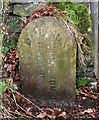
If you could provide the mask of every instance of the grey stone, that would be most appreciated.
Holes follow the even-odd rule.
[[[90,82],[90,84],[91,88],[97,90],[97,82],[95,80],[94,82]]]
[[[21,69],[20,71],[21,87],[21,91],[26,95],[31,96],[38,99],[48,100],[53,99],[70,101],[74,101],[75,97],[75,92],[76,72],[76,43],[74,37],[68,29],[66,25],[63,20],[60,20],[54,17],[44,17],[36,19],[35,20],[29,23],[28,24],[22,31],[20,35],[18,44],[19,58],[20,62],[19,64]]]
[[[86,71],[87,72],[93,72],[94,68],[93,65],[92,67],[88,67]]]
[[[8,0],[8,2],[15,3],[30,3],[36,1],[34,0]]]
[[[17,15],[19,15],[23,17],[25,17],[31,15],[33,12],[34,11],[37,9],[39,9],[45,6],[46,4],[45,3],[41,3],[37,4],[32,3],[30,4],[26,4],[18,5],[14,5],[13,13]]]
[[[23,5],[14,5],[13,13],[17,15],[19,15],[23,17],[28,16],[31,11],[32,8],[33,10],[33,5],[31,3],[29,7],[28,8],[27,4],[25,8]]]
[[[13,16],[10,16],[6,15],[4,19],[5,19],[5,23],[7,23],[8,27],[8,31],[10,36],[11,35],[20,28],[20,23],[22,22],[20,18],[15,16],[11,17]],[[18,32],[19,32],[19,31],[18,30]]]

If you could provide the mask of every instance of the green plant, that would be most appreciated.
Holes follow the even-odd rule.
[[[0,81],[0,97],[5,91],[5,89],[6,83],[2,81]],[[0,98],[0,111],[2,111],[1,106],[2,104],[2,100]]]
[[[6,83],[2,81],[0,81],[0,95],[5,92],[5,89],[4,89],[6,85]]]
[[[76,95],[80,95],[78,94],[80,93],[78,89],[76,89]]]
[[[69,2],[58,2],[60,3],[56,2],[58,3],[48,3],[48,5],[55,4],[56,8],[60,9],[67,12],[68,14],[69,19],[70,19],[82,34],[86,33],[88,30],[88,28],[90,28],[92,24],[91,23],[90,15],[89,15],[87,7],[81,4],[77,4],[72,2],[73,3]]]
[[[17,88],[16,84],[14,84],[12,79],[7,79],[5,83],[5,81],[0,81],[0,95],[2,95],[5,91],[5,87],[8,87],[14,90],[17,90]]]
[[[12,78],[11,80],[10,78],[6,80],[7,84],[7,86],[13,90],[17,90],[18,89],[16,84],[14,84]]]
[[[3,46],[1,50],[1,52],[5,54],[9,51],[9,47],[5,47]]]
[[[20,116],[16,119],[19,120],[27,120],[22,116]]]
[[[89,84],[89,80],[86,78],[79,78],[79,80],[77,80],[76,85],[79,86],[84,86]]]
[[[17,90],[17,88],[16,84],[13,83],[12,79],[7,79],[6,82],[1,80],[0,83],[0,96],[1,96],[5,93],[6,89],[4,88],[8,87],[14,90]],[[1,108],[2,102],[1,98],[0,100],[0,112],[2,109]],[[20,120],[21,120],[21,119],[20,118]]]
[[[10,48],[16,48],[17,44],[17,41],[15,40],[11,41],[5,40],[4,39],[2,45],[3,45],[1,49],[1,52],[5,54],[9,51]]]

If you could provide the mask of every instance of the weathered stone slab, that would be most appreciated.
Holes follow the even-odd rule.
[[[75,92],[76,72],[76,44],[73,36],[66,25],[62,20],[57,19],[53,17],[43,17],[41,18],[35,19],[35,20],[31,22],[23,29],[21,34],[19,38],[19,49],[18,47],[20,58],[20,63],[21,71],[20,69],[21,88],[22,92],[26,94],[26,95],[30,95],[34,97],[35,98],[42,99],[46,99],[48,100],[53,99],[70,101],[74,101],[75,97]]]

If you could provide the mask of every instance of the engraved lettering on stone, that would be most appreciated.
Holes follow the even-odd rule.
[[[62,99],[64,98],[67,100],[71,100],[75,98],[75,91],[76,71],[76,45],[75,40],[73,36],[72,35],[70,40],[70,36],[72,34],[68,30],[65,24],[60,20],[53,17],[42,17],[44,18],[39,18],[31,22],[23,29],[21,34],[19,38],[19,43],[20,63],[21,69],[24,74],[20,75],[22,80],[24,81],[22,84],[24,89],[23,90],[24,93],[28,95],[28,94],[34,97],[39,98],[49,99],[56,98]],[[29,64],[30,68],[28,69],[23,69],[27,67]],[[26,88],[30,88],[27,91]],[[28,33],[27,31],[28,28]]]
[[[31,41],[30,38],[27,38],[24,40],[26,44],[30,46],[31,45]]]

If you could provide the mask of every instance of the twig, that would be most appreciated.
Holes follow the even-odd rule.
[[[46,112],[44,111],[39,107],[27,98],[22,95],[16,91],[15,91],[8,87],[8,89],[9,89],[13,92],[17,94],[22,97],[29,102],[39,110],[42,112]]]
[[[26,110],[19,105],[16,101],[15,95],[14,95],[12,90],[10,89],[12,93],[14,101],[16,105],[17,106],[26,113]],[[37,118],[37,117],[31,114],[30,116],[34,117],[32,118]]]
[[[2,119],[6,118],[10,120],[13,119],[17,118],[6,110],[8,109],[6,109],[3,105],[2,112],[1,113],[3,117],[0,119],[4,118]]]
[[[15,110],[15,108],[13,108],[12,106],[10,106],[14,111],[12,111],[10,110],[9,112],[6,110],[8,112],[4,114],[7,115],[10,113],[10,115],[12,115],[14,118],[18,118],[13,115],[20,115],[20,116],[24,116],[25,117],[28,118],[28,116],[24,115],[19,112],[17,110]],[[11,97],[11,100],[15,102]],[[16,106],[21,107],[16,104]],[[22,107],[20,108],[21,109]],[[5,108],[5,109],[7,109]],[[4,107],[3,107],[4,108]],[[4,115],[3,115],[4,116]]]
[[[13,97],[14,101],[17,107],[17,104],[15,96],[11,90]]]
[[[45,113],[46,117],[47,116],[49,115],[38,106],[31,101],[27,98],[22,95],[16,91],[11,89],[11,88],[8,87],[8,89],[9,89],[14,93],[15,93],[20,96],[26,100],[34,106],[40,111],[43,113]],[[35,115],[34,118],[36,118]],[[22,108],[21,105],[20,107]],[[19,106],[19,105],[18,104],[18,106]]]
[[[81,88],[79,88],[80,94],[85,95],[83,96],[89,97],[96,100],[98,98],[92,94],[91,94],[87,92],[88,93],[83,92]]]
[[[8,111],[11,113],[15,115],[18,115],[23,116],[27,118],[30,118],[27,116],[22,114],[16,110],[14,112],[12,111]]]

